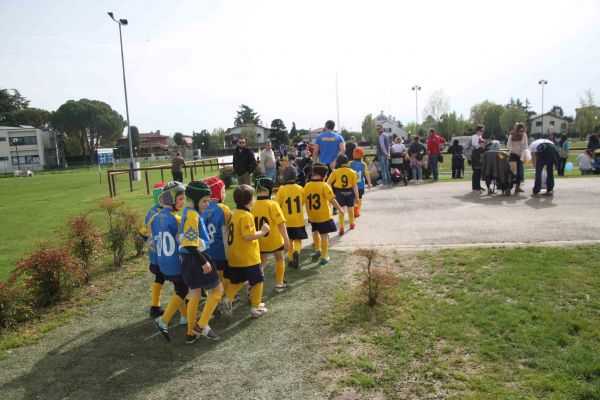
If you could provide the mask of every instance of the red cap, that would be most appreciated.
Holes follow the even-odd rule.
[[[219,177],[215,176],[216,177],[211,177],[204,180],[204,183],[210,188],[211,192],[211,198],[217,199],[220,201],[224,200],[223,199],[223,189],[225,185],[224,183]]]
[[[161,183],[157,183],[153,185],[153,189],[160,188],[162,188],[167,184],[163,182],[159,182]]]

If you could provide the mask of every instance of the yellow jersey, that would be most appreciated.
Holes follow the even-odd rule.
[[[226,253],[229,267],[247,267],[259,265],[261,261],[259,243],[258,239],[247,241],[245,237],[256,233],[253,215],[247,209],[237,209],[233,211],[228,228]]]
[[[322,181],[310,181],[305,186],[303,192],[309,222],[316,223],[325,222],[332,219],[332,213],[330,205],[330,200],[335,199],[335,196],[330,185]]]
[[[305,226],[304,215],[304,202],[303,189],[300,185],[294,184],[286,184],[281,186],[275,196],[275,202],[279,205],[283,212],[287,227],[301,227]]]
[[[329,183],[336,189],[352,189],[353,186],[358,184],[358,177],[355,171],[348,167],[341,167],[332,171],[327,181]]]
[[[264,253],[272,252],[281,248],[284,244],[284,239],[278,228],[278,225],[286,222],[281,209],[277,203],[267,197],[258,197],[252,208],[251,212],[254,216],[255,230],[260,230],[265,223],[268,223],[270,227],[270,232],[259,239],[260,251]]]

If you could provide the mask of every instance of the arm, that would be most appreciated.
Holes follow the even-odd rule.
[[[264,236],[269,233],[270,229],[269,225],[266,222],[262,227],[260,231],[256,232],[253,234],[244,236],[244,240],[250,241],[258,239]]]
[[[315,143],[313,149],[312,158],[314,162],[318,162],[319,149],[319,145]]]
[[[513,152],[513,149],[512,136],[509,136],[507,143],[507,149],[509,153]]]
[[[355,199],[359,199],[359,195],[358,188],[357,184],[354,184],[352,188],[353,188],[353,191],[355,195]]]
[[[337,209],[340,214],[342,215],[344,214],[344,210],[343,209],[335,199],[335,198],[330,200],[330,204]]]
[[[283,237],[284,239],[284,250],[287,251],[288,251],[290,246],[289,239],[287,232],[286,225],[283,221],[282,223],[278,224],[278,227],[279,231]]]
[[[346,150],[345,142],[342,140],[339,145],[339,155],[341,155],[345,154]]]
[[[364,172],[363,172],[366,178],[368,184],[368,188],[370,189],[372,188],[372,184],[370,175],[367,167],[365,163],[364,168]]]

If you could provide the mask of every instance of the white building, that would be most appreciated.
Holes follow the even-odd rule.
[[[531,117],[531,135],[538,135],[547,136],[550,134],[555,134],[559,135],[568,132],[569,122],[568,120],[555,114],[550,112],[544,114]],[[541,131],[543,126],[543,132]]]
[[[262,126],[256,125],[245,125],[243,126],[239,126],[227,129],[225,133],[225,137],[226,145],[229,148],[235,147],[237,145],[237,141],[241,135],[242,130],[245,128],[255,128],[257,135],[257,146],[260,147],[269,139],[270,129]]]
[[[45,168],[57,165],[58,154],[56,150],[56,144],[53,136],[51,132],[45,131],[28,126],[10,127],[0,126],[0,171],[4,173],[12,173],[20,168],[23,170],[42,170]]]
[[[401,137],[404,139],[408,139],[408,133],[402,126],[400,121],[398,121],[391,115],[386,116],[382,110],[381,114],[374,118],[375,125],[376,124],[382,125],[384,131],[390,138],[395,136],[397,137]]]

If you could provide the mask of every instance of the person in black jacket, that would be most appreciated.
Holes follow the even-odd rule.
[[[237,147],[233,155],[233,167],[234,171],[237,176],[238,183],[239,185],[244,184],[251,185],[251,176],[255,171],[257,164],[256,158],[252,150],[246,147],[246,142],[244,138],[239,138],[237,142]]]
[[[471,165],[473,170],[472,181],[472,190],[475,191],[480,192],[483,190],[480,183],[481,181],[481,155],[485,150],[485,142],[482,138],[479,141],[479,146],[473,150],[471,157]]]
[[[452,154],[452,179],[462,179],[464,176],[464,164],[463,147],[459,143],[459,141],[455,139],[453,142],[452,146],[449,146],[448,153]]]

